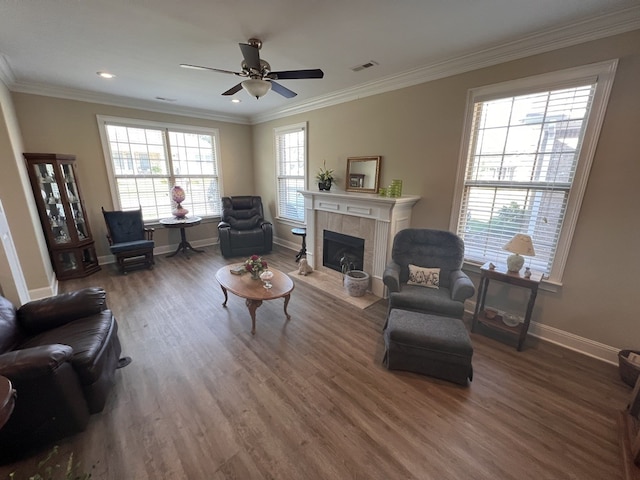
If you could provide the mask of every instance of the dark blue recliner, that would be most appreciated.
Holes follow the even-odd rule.
[[[464,241],[452,232],[427,229],[406,229],[398,232],[394,238],[391,261],[384,270],[383,281],[389,292],[389,313],[393,308],[456,318],[463,318],[465,300],[473,296],[475,289],[473,283],[462,270],[464,254]],[[409,265],[426,268],[439,268],[439,282],[437,288],[426,288],[409,282]]]
[[[144,226],[141,210],[123,211],[106,211],[102,208],[103,214],[107,228],[107,236],[110,246],[111,253],[115,256],[119,269],[123,274],[127,274],[130,269],[145,267],[152,269],[154,264],[153,250],[154,246],[153,235],[154,229]]]

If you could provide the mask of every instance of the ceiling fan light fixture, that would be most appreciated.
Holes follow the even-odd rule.
[[[265,80],[257,79],[249,79],[242,82],[242,87],[252,96],[258,99],[268,93],[271,88],[271,82]]]

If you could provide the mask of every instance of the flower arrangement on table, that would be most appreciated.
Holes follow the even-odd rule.
[[[254,254],[244,262],[244,266],[246,271],[250,273],[253,279],[259,279],[260,274],[267,269],[267,262],[263,260],[260,256]]]

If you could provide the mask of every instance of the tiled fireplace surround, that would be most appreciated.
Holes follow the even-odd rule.
[[[367,194],[315,191],[301,191],[304,197],[307,223],[307,261],[315,269],[333,275],[338,273],[322,266],[323,248],[323,231],[328,230],[365,239],[364,264],[364,271],[371,275],[371,292],[377,296],[383,297],[385,292],[382,277],[387,262],[390,258],[393,239],[397,232],[410,226],[412,208],[420,197],[416,196],[405,196],[398,198],[380,197],[374,194]]]

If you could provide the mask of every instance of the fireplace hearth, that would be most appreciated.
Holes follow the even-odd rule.
[[[327,230],[323,230],[323,266],[337,271],[342,273],[344,265],[349,270],[363,270],[365,240],[364,239]]]

